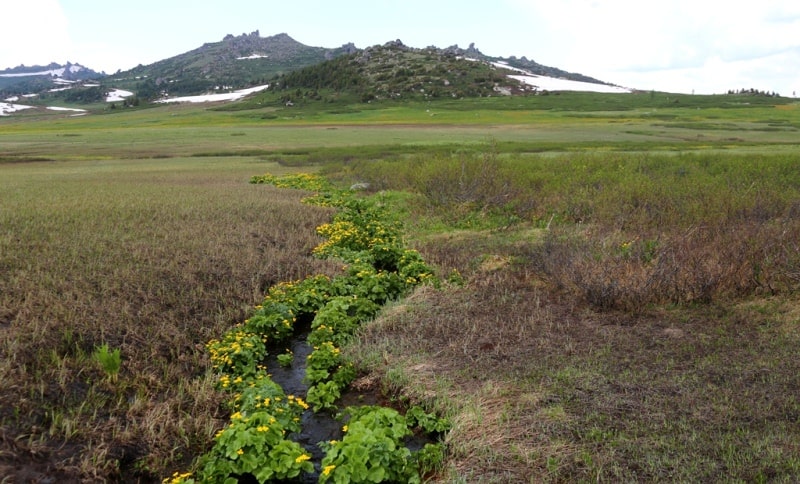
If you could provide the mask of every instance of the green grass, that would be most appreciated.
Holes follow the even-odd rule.
[[[270,284],[337,269],[308,255],[319,241],[313,228],[328,219],[329,211],[299,205],[300,194],[246,183],[253,174],[319,170],[341,185],[367,180],[407,222],[408,238],[445,277],[464,281],[463,287],[428,288],[384,311],[348,353],[396,398],[421,403],[448,415],[455,425],[448,437],[448,460],[436,480],[448,482],[704,481],[709,480],[793,482],[800,474],[797,456],[798,374],[798,218],[797,105],[785,99],[679,96],[667,102],[665,93],[624,96],[575,93],[525,98],[491,98],[423,103],[272,106],[220,111],[203,106],[164,106],[77,117],[38,114],[0,119],[0,363],[0,474],[17,473],[21,478],[156,479],[188,467],[222,424],[202,345],[242,319]],[[105,343],[123,356],[115,383],[91,357]]]

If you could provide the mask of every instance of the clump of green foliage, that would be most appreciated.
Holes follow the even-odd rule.
[[[348,408],[349,420],[343,428],[344,435],[341,440],[323,443],[326,454],[322,462],[321,483],[397,482],[418,483],[422,481],[420,475],[441,464],[442,455],[439,451],[441,447],[434,444],[427,444],[422,450],[412,453],[403,443],[404,439],[412,434],[411,429],[414,425],[413,421],[393,409],[385,407],[365,406]]]
[[[111,350],[107,344],[104,344],[96,348],[92,356],[98,362],[105,373],[112,382],[116,382],[121,366],[122,359],[121,356],[121,350],[118,348]]]

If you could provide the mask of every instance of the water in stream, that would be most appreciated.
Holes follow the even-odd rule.
[[[286,345],[271,351],[266,363],[272,380],[281,385],[285,394],[305,397],[309,387],[304,381],[307,357],[314,349],[306,342],[310,330],[305,330],[294,335]],[[301,417],[302,432],[290,436],[291,440],[298,442],[312,455],[312,461],[315,465],[315,473],[305,474],[289,482],[298,483],[318,483],[320,463],[325,454],[317,443],[333,440],[341,440],[343,436],[342,426],[346,423],[327,411],[314,412],[308,408]],[[339,410],[354,405],[378,405],[389,406],[389,402],[378,389],[363,391],[347,389],[337,403]],[[416,434],[406,440],[406,446],[413,451],[421,449],[425,444],[435,442],[428,435]],[[281,366],[276,357],[287,349],[293,353],[293,359],[290,366]],[[241,478],[240,483],[257,482]]]

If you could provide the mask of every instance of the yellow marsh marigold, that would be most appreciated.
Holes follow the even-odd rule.
[[[164,484],[180,484],[185,482],[187,478],[191,477],[192,473],[191,472],[181,473],[175,472],[170,478],[166,478],[161,482]]]

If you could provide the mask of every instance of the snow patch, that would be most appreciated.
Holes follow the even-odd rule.
[[[240,99],[250,94],[268,89],[268,85],[263,85],[245,89],[239,90],[229,93],[211,94],[163,99],[154,101],[158,103],[180,103],[184,102],[195,103],[208,102],[231,101]]]
[[[126,98],[131,96],[135,93],[129,91],[118,89],[114,89],[109,92],[106,98],[106,102],[118,102],[122,101]]]
[[[87,111],[83,109],[72,108],[58,107],[48,107],[45,109],[56,111],[64,111],[79,112],[84,113]]]
[[[22,105],[3,102],[0,102],[0,116],[7,116],[15,112],[33,108],[33,106]]]
[[[509,75],[508,77],[538,88],[539,90],[558,91],[577,91],[607,93],[629,93],[633,91],[623,87],[579,81],[536,75],[526,70],[510,66],[505,62],[491,62],[493,66],[513,71],[519,73],[519,75]]]
[[[263,58],[267,58],[268,56],[269,55],[251,54],[250,56],[242,57],[238,57],[235,59],[240,60],[247,60]]]
[[[20,77],[43,76],[51,76],[62,77],[66,69],[65,67],[55,69],[51,69],[42,71],[23,73],[8,73],[0,74],[0,77]],[[81,68],[73,65],[70,69],[71,72],[77,72],[81,70]]]
[[[541,90],[556,91],[577,91],[607,93],[628,93],[632,92],[630,89],[617,86],[584,82],[571,80],[532,75],[510,75],[509,77],[520,81],[526,84],[536,87]]]

